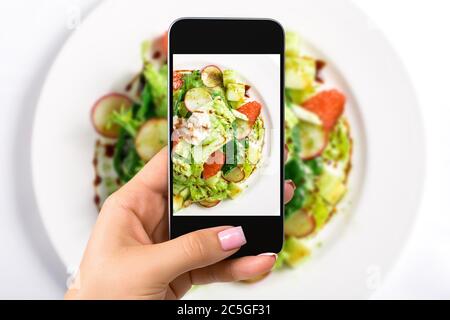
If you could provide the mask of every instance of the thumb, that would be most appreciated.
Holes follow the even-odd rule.
[[[246,243],[245,235],[241,227],[229,227],[217,227],[196,231],[166,242],[154,245],[148,247],[158,259],[158,272],[161,276],[161,280],[170,282],[180,275],[186,272],[213,264],[222,260],[230,256]]]

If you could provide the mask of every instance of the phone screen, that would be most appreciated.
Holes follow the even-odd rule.
[[[280,25],[272,20],[224,19],[180,19],[173,24],[169,34],[169,51],[170,95],[169,122],[171,130],[170,163],[170,230],[173,237],[201,228],[222,225],[240,225],[253,243],[273,252],[280,249],[283,239],[283,194],[284,122],[283,105],[284,34]],[[250,244],[241,252],[250,253],[259,252],[260,248],[252,248]],[[242,30],[248,32],[246,37],[236,35],[243,35]]]
[[[172,172],[174,215],[187,216],[203,216],[207,215],[222,216],[262,216],[279,215],[280,194],[277,189],[281,176],[281,169],[279,163],[280,146],[278,137],[280,136],[280,56],[276,54],[173,54],[173,129]]]

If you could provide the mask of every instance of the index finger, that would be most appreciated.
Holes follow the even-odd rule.
[[[168,188],[168,160],[167,147],[164,147],[127,183],[120,189],[126,192],[139,190],[140,192],[151,193],[157,193],[162,195],[167,196]]]

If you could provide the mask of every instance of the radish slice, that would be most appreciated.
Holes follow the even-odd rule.
[[[217,205],[221,202],[220,200],[210,201],[203,200],[205,201],[200,201],[199,204],[204,207],[209,208],[213,207]]]
[[[244,179],[245,175],[243,171],[240,167],[235,167],[235,168],[228,172],[227,174],[223,175],[224,179],[230,182],[232,182],[236,183],[241,181]]]
[[[159,118],[157,119],[151,119],[142,125],[139,131],[136,136],[135,140],[135,144],[137,152],[143,161],[148,161],[165,146],[167,145],[167,140],[168,124],[166,119]]]
[[[114,124],[110,124],[110,118],[111,114],[115,111],[120,111],[123,107],[123,109],[127,109],[131,108],[133,104],[132,100],[128,97],[124,95],[116,93],[112,93],[102,97],[96,102],[92,108],[91,113],[91,119],[94,127],[99,134],[105,137],[112,138],[117,138],[119,134],[120,128],[119,126]]]
[[[300,125],[300,138],[301,148],[300,157],[304,160],[308,160],[314,158],[318,156],[322,153],[326,146],[328,142],[328,136],[327,132],[322,128],[324,127],[302,122]]]
[[[287,236],[293,236],[297,238],[305,237],[309,235],[314,232],[316,225],[315,218],[304,211],[300,210],[292,214],[287,220],[285,224],[284,231]]]
[[[252,129],[248,121],[243,120],[239,119],[236,119],[236,139],[240,140],[243,139],[249,135]]]
[[[210,94],[206,89],[202,88],[194,88],[189,90],[188,90],[185,96],[185,100],[184,101],[187,109],[191,112],[193,112],[199,108],[208,105],[212,102],[212,98]]]
[[[223,77],[222,72],[218,67],[213,65],[209,65],[204,68],[201,72],[201,78],[205,86],[210,88],[222,85],[223,81]]]

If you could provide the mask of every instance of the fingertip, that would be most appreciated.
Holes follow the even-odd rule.
[[[252,282],[257,280],[255,279],[261,279],[270,273],[276,261],[276,254],[270,253],[267,253],[256,256],[249,256],[228,260],[222,261],[216,264],[203,268],[191,271],[192,284],[203,284],[217,282],[228,282],[239,281]]]
[[[252,279],[253,278],[261,275],[271,271],[276,261],[276,255],[268,255],[250,256],[241,258],[237,260],[234,266],[235,268],[235,274],[240,274],[240,280]]]
[[[288,180],[285,182],[284,191],[284,202],[287,203],[293,198],[294,192],[296,188],[295,184],[292,180]]]
[[[260,267],[269,270],[271,270],[275,263],[276,263],[278,256],[277,254],[273,253],[262,253],[255,257],[258,258]]]

